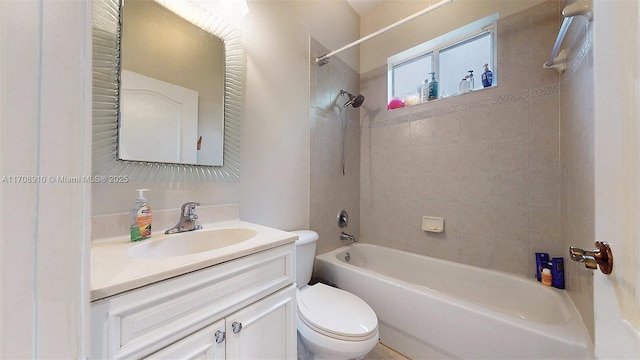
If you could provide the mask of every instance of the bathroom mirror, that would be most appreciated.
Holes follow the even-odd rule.
[[[239,131],[241,118],[242,88],[244,73],[242,44],[240,31],[192,2],[168,0],[126,2],[133,12],[123,9],[121,0],[102,0],[93,2],[93,173],[98,176],[127,175],[129,180],[145,180],[179,182],[233,182],[239,179]],[[204,58],[203,54],[184,48],[170,48],[169,33],[162,34],[159,29],[167,29],[171,22],[195,24],[207,32],[188,36],[198,41],[211,41],[211,53],[219,51],[219,58],[209,57],[201,65],[187,63],[185,59]],[[163,40],[150,47],[164,47],[166,51],[161,57],[157,54],[145,56],[143,50],[131,55],[131,48],[143,48],[138,41],[151,43],[151,39],[140,40],[122,32],[150,26],[136,24],[138,12],[155,15],[153,33]],[[178,88],[195,100],[195,115],[193,100],[188,111],[183,109],[182,100],[177,101],[170,95],[164,103],[149,102],[137,103],[126,96],[132,92],[147,100],[151,97],[162,98],[167,95],[156,89]],[[130,124],[128,115],[133,111],[148,121],[156,121],[156,116],[160,116],[166,125]],[[194,122],[188,129],[182,115],[190,112]],[[159,132],[164,138],[155,141],[146,136],[147,132]],[[160,63],[171,63],[182,68],[170,70],[160,67]],[[145,151],[136,153],[129,148],[129,143]],[[178,39],[175,44],[185,46],[187,41]],[[169,153],[169,157],[157,157],[160,152]],[[206,67],[208,72],[196,70],[198,66]],[[135,8],[142,6],[152,6],[152,10]],[[156,150],[151,147],[154,142],[161,144]],[[177,30],[168,30],[175,37]],[[193,46],[200,48],[205,46],[201,43]],[[170,18],[176,14],[181,17]]]
[[[120,121],[118,131],[118,158],[124,160],[147,161],[221,166],[223,162],[224,92],[224,42],[218,37],[200,28],[153,0],[124,1],[121,18]]]

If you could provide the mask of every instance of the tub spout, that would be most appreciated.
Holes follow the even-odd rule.
[[[353,243],[353,242],[357,242],[357,240],[355,236],[348,234],[344,232],[341,232],[340,237],[341,240],[347,240]]]

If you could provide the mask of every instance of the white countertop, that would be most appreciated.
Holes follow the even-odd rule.
[[[96,300],[153,283],[159,281],[245,256],[282,245],[293,242],[298,238],[296,234],[237,220],[230,220],[206,224],[202,224],[203,229],[244,228],[256,230],[257,235],[250,239],[237,244],[218,249],[189,255],[158,258],[133,258],[128,255],[128,249],[143,242],[153,242],[154,238],[137,242],[131,242],[126,238],[94,243],[91,250],[91,301]]]

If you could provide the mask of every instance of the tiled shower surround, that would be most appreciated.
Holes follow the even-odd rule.
[[[347,177],[339,176],[339,114],[332,103],[342,85],[356,90],[358,83],[352,78],[353,71],[332,57],[331,68],[311,65],[311,228],[321,234],[318,254],[341,246],[334,217],[342,206],[355,216],[349,230],[365,242],[530,277],[534,275],[534,252],[545,252],[565,258],[567,289],[593,338],[592,273],[568,259],[568,246],[577,245],[589,248],[593,246],[593,97],[591,40],[589,26],[582,18],[576,18],[565,43],[569,48],[568,68],[562,78],[556,70],[543,69],[560,27],[563,1],[552,0],[498,20],[498,69],[493,69],[499,83],[496,87],[387,112],[387,65],[361,75],[360,91],[367,98],[360,110],[360,129],[352,117],[348,140]],[[444,217],[446,230],[440,234],[421,231],[421,220],[424,215]],[[312,40],[312,57],[326,52],[321,47]],[[351,147],[359,143],[359,154]]]
[[[340,109],[348,100],[348,96],[340,96],[340,90],[344,90],[354,95],[358,94],[360,81],[358,73],[335,56],[327,65],[318,66],[312,59],[310,81],[310,128],[311,137],[310,182],[310,228],[319,233],[320,239],[317,244],[317,254],[323,253],[347,244],[339,239],[341,229],[337,225],[336,219],[339,211],[343,209],[349,213],[349,225],[344,231],[359,238],[360,198],[360,141],[361,133],[359,119],[359,111],[350,106]],[[330,52],[311,37],[310,50],[312,58]],[[345,175],[342,174],[341,154],[342,142],[342,121],[347,123],[345,143]],[[365,104],[370,100],[366,99]]]
[[[590,249],[594,248],[595,234],[594,221],[595,217],[594,168],[594,97],[592,39],[591,25],[582,17],[575,17],[565,41],[569,50],[568,67],[561,81],[560,92],[561,185],[561,236],[565,249],[574,246]],[[593,270],[586,270],[583,263],[568,261],[565,267],[567,290],[581,314],[583,321],[594,339],[593,285]]]
[[[393,111],[386,111],[387,67],[383,66],[362,76],[361,88],[368,101],[361,112],[362,122],[361,155],[361,236],[363,241],[454,261],[529,276],[534,274],[534,252],[544,251],[553,256],[566,256],[560,233],[559,75],[557,71],[541,68],[553,45],[560,23],[560,9],[557,1],[550,1],[498,20],[498,65],[496,73],[499,86]],[[442,233],[431,233],[421,230],[421,220],[424,215],[444,217],[446,230]]]

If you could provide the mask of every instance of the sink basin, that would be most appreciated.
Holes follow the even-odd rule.
[[[254,230],[245,228],[227,228],[223,229],[199,230],[174,234],[163,234],[129,248],[128,255],[135,258],[159,258],[177,256],[189,255],[222,248],[241,243],[254,237],[258,233]]]

